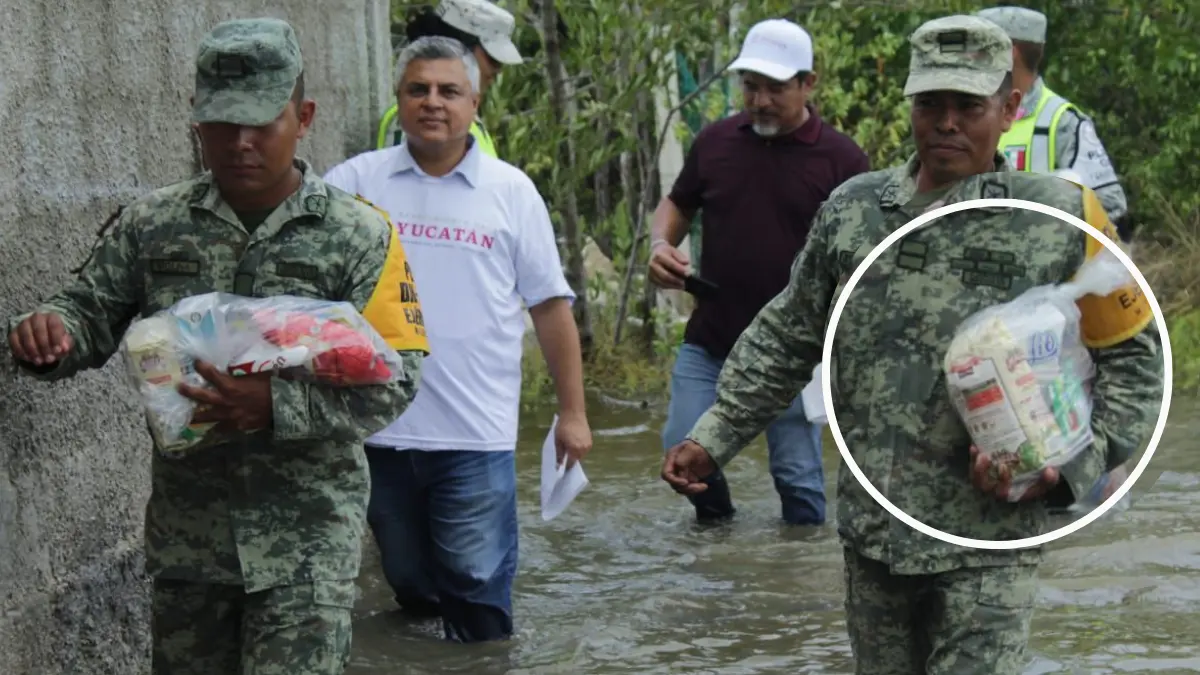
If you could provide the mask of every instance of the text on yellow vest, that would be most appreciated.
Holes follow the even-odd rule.
[[[383,271],[362,314],[363,318],[372,325],[389,346],[399,351],[419,351],[429,354],[430,349],[423,320],[423,316],[414,278],[401,241],[388,213],[361,196],[356,194],[357,199],[373,208],[382,215],[389,225],[389,243]]]
[[[1080,327],[1082,340],[1088,348],[1099,349],[1118,344],[1140,333],[1155,318],[1140,285],[1136,281],[1106,296],[1087,295],[1077,300],[1076,305],[1081,312]],[[1084,221],[1099,231],[1111,241],[1119,246],[1119,241],[1116,230],[1098,198],[1091,189],[1080,186],[1083,191]],[[1085,260],[1090,260],[1106,247],[1089,234],[1086,244]]]

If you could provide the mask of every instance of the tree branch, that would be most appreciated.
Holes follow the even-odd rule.
[[[715,82],[726,75],[726,71],[735,59],[731,59],[720,68],[715,70],[697,85],[696,89],[680,99],[679,103],[669,108],[656,139],[655,148],[650,157],[652,161],[646,163],[643,168],[642,183],[643,190],[648,190],[666,139],[666,135],[670,130],[675,115],[702,94]],[[614,330],[614,344],[620,344],[625,318],[627,312],[630,288],[635,264],[640,258],[640,245],[644,237],[646,214],[644,208],[638,208],[633,235],[631,239],[630,254],[627,262]]]

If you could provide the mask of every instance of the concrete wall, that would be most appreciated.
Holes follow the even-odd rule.
[[[267,14],[291,20],[301,39],[306,61],[308,93],[319,102],[315,129],[300,151],[322,171],[348,155],[367,149],[388,94],[391,67],[387,0],[207,0],[0,0],[5,25],[0,51],[0,319],[24,311],[59,287],[87,254],[99,226],[116,206],[150,189],[188,176],[197,167],[187,119],[195,47],[203,33],[221,19]],[[146,670],[149,642],[146,586],[139,552],[150,448],[139,411],[113,360],[104,368],[51,387],[15,377],[5,348],[0,353],[0,672],[6,675],[77,673],[137,674]]]

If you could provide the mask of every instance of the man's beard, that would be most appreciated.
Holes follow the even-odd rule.
[[[780,131],[780,125],[776,122],[752,122],[752,130],[758,135],[764,137],[772,137],[778,135]]]

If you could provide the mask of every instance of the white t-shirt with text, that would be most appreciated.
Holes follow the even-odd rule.
[[[559,297],[575,300],[566,280],[547,207],[532,180],[517,167],[482,153],[474,142],[460,165],[442,178],[423,173],[404,144],[358,155],[331,169],[324,178],[328,183],[363,197],[388,212],[402,242],[414,276],[430,347],[416,397],[400,419],[368,440],[367,444],[400,449],[514,451],[518,429],[525,308]]]

